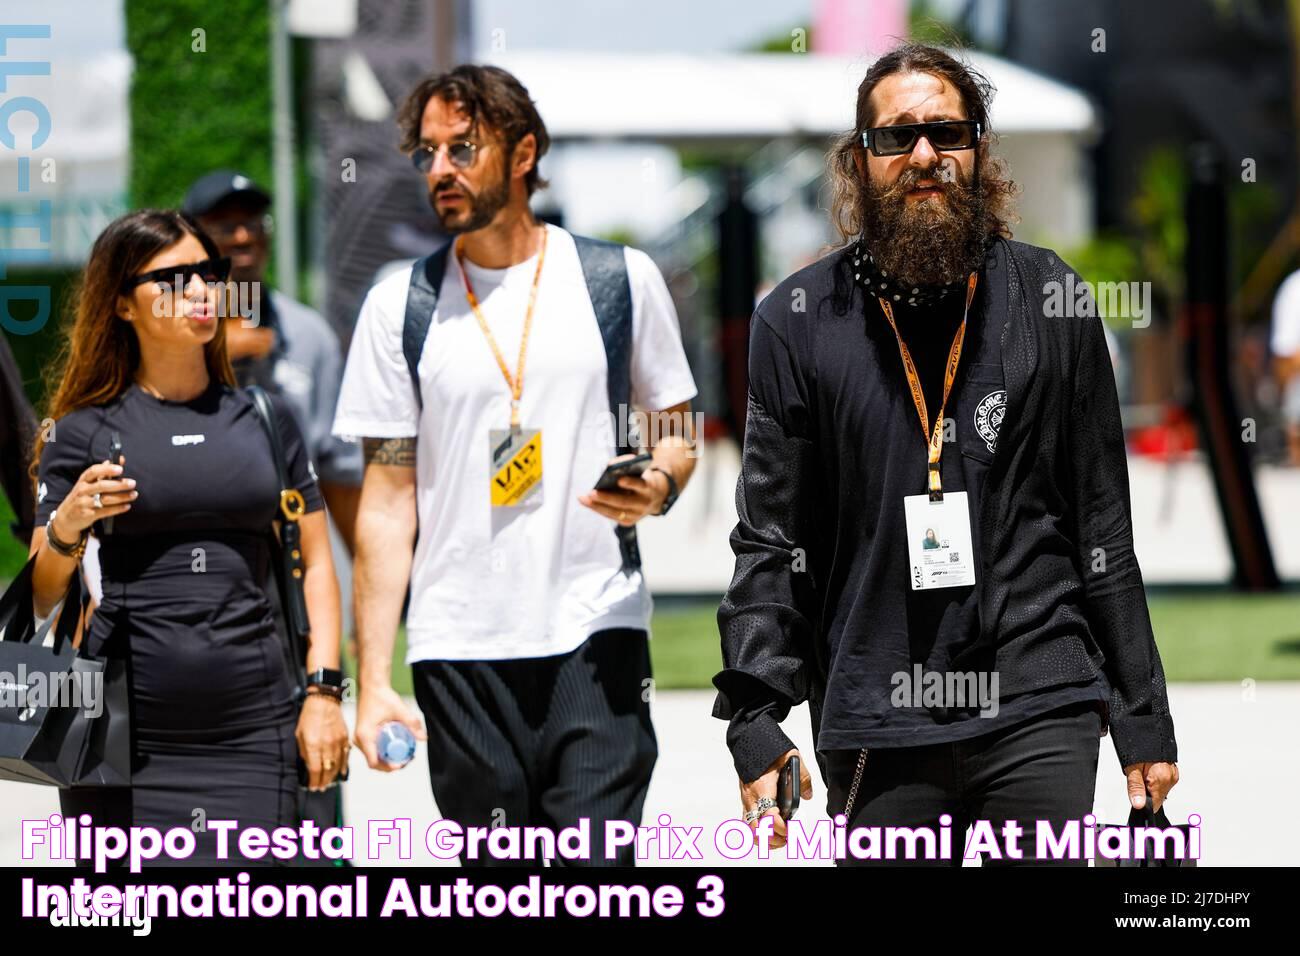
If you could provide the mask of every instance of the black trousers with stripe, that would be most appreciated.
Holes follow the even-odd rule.
[[[604,821],[623,820],[639,826],[658,747],[649,712],[651,669],[646,631],[621,628],[598,631],[572,652],[548,657],[485,661],[419,661],[413,665],[416,699],[426,721],[431,788],[442,817],[467,827],[542,826],[557,830],[589,820],[593,859],[578,865],[634,865],[632,848],[622,848],[616,860],[604,859]],[[478,859],[460,859],[467,866],[520,865],[481,854]]]

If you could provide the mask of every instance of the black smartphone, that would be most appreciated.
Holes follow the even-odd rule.
[[[310,778],[308,769],[306,763],[299,757],[297,761],[297,777],[299,786],[304,789],[308,789]],[[327,790],[338,786],[349,779],[349,768],[346,764],[326,788]]]
[[[120,436],[118,432],[114,431],[111,437],[111,442],[109,454],[109,462],[115,464],[121,464],[120,460],[122,455],[122,445]],[[102,521],[103,530],[104,534],[112,534],[113,530],[114,518],[110,516]]]
[[[777,803],[780,814],[783,820],[788,821],[798,809],[800,797],[800,761],[798,756],[791,756],[780,772],[778,780]]]
[[[634,457],[609,464],[593,487],[601,491],[614,491],[621,490],[617,483],[619,478],[625,476],[641,476],[652,462],[654,457],[649,453],[642,453]]]

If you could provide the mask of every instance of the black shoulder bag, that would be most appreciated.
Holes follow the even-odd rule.
[[[310,632],[304,585],[305,566],[302,558],[301,533],[298,523],[306,508],[304,497],[290,484],[283,442],[269,396],[260,386],[250,385],[245,388],[252,399],[270,443],[279,486],[278,541],[273,529],[271,536],[275,557],[272,562],[287,636],[290,664],[297,686],[295,702],[300,711],[307,695],[306,672],[307,642]],[[305,764],[299,756],[298,775],[300,789],[307,787],[307,773]],[[308,793],[309,798],[324,797],[337,804],[335,794],[328,791],[324,794]],[[348,769],[345,764],[335,781],[346,780]]]
[[[301,494],[289,482],[283,444],[273,408],[266,392],[260,386],[250,385],[246,389],[250,395],[270,443],[279,486],[279,505],[277,558],[274,567],[287,633],[290,654],[301,697],[306,692],[306,641],[311,633],[306,604],[299,518],[305,513],[305,502]]]

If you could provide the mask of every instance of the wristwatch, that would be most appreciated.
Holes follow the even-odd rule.
[[[338,699],[342,699],[344,675],[341,670],[325,668],[318,668],[307,675],[307,688],[315,688],[317,692]]]
[[[655,466],[651,466],[647,471],[657,471],[665,475],[668,483],[668,491],[661,509],[657,515],[666,515],[679,497],[679,488],[672,474],[665,469]]]

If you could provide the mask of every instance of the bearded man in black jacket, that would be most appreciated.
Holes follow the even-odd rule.
[[[779,771],[796,750],[779,725],[792,706],[807,701],[831,817],[843,814],[848,826],[953,827],[952,866],[963,862],[959,836],[973,820],[1024,827],[1019,843],[983,862],[1086,865],[1086,859],[1036,858],[1035,821],[1061,826],[1091,812],[1101,736],[1111,733],[1133,807],[1160,806],[1178,777],[1174,728],[1132,539],[1126,456],[1115,383],[1100,319],[1089,297],[1060,313],[1061,290],[1084,288],[1053,252],[1011,240],[1005,217],[1014,187],[989,151],[989,83],[942,50],[909,43],[876,60],[859,88],[855,126],[830,157],[835,221],[845,246],[785,280],[759,306],[751,324],[748,407],[734,532],[735,574],[719,611],[724,668],[716,677],[714,716],[725,720],[747,819],[756,830],[763,815],[775,815],[773,847],[783,844],[786,830],[773,803]],[[931,863],[932,859],[849,860],[841,862]],[[813,795],[803,760],[802,797]]]

